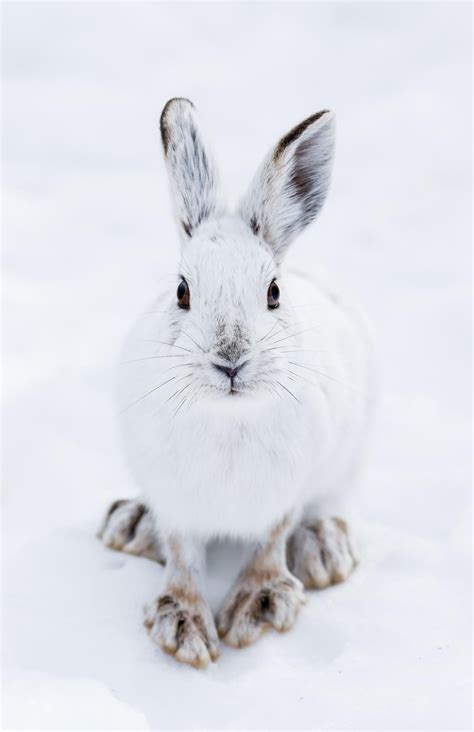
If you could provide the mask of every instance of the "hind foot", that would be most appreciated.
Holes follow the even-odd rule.
[[[199,668],[204,668],[212,661],[218,660],[218,638],[212,614],[202,597],[191,586],[186,588],[176,587],[168,590],[165,594],[161,595],[147,611],[144,623],[154,641],[159,644],[166,653],[174,656],[180,662]]]
[[[266,538],[256,550],[252,558],[237,580],[224,602],[217,616],[217,626],[220,637],[229,645],[240,648],[255,642],[265,630],[272,628],[280,632],[288,631],[293,625],[300,610],[306,599],[304,593],[302,583],[287,569],[285,556],[287,539],[293,525],[293,518],[291,514],[283,517],[281,521],[272,527]]]
[[[151,513],[144,503],[134,500],[119,500],[112,503],[106,515],[101,528],[97,535],[108,548],[139,556],[144,556],[160,563],[165,563],[163,550],[155,526]]]
[[[345,581],[358,563],[358,559],[348,525],[342,518],[330,518],[319,520],[310,524],[301,523],[290,537],[287,547],[287,558],[290,571],[301,580],[307,589],[322,589],[334,584]]]
[[[217,626],[219,634],[226,644],[237,648],[241,648],[249,645],[257,640],[266,629],[273,628],[280,632],[285,632],[292,627],[301,608],[305,601],[302,585],[300,581],[286,572],[274,577],[262,578],[244,575],[235,587],[217,616]]]

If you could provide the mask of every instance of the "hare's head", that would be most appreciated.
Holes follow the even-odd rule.
[[[203,393],[218,395],[244,394],[251,392],[274,393],[282,364],[276,334],[289,325],[289,307],[285,301],[284,282],[280,282],[280,264],[289,245],[299,232],[314,220],[323,205],[328,189],[334,145],[334,114],[325,110],[309,117],[283,137],[265,158],[237,212],[229,216],[221,202],[216,170],[200,132],[193,104],[185,99],[175,98],[166,104],[161,117],[161,134],[182,241],[180,266],[176,292],[170,292],[170,325],[175,339],[193,351],[194,379]]]

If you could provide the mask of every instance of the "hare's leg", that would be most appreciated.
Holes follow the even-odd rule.
[[[134,555],[145,556],[161,563],[165,562],[162,543],[158,535],[152,513],[142,501],[135,499],[127,500],[116,500],[108,510],[97,535],[107,547],[119,551],[123,551]]]
[[[271,627],[281,632],[291,628],[302,605],[305,601],[302,583],[289,572],[286,561],[286,545],[288,536],[294,524],[291,517],[287,516],[272,529],[265,542],[260,544],[249,563],[240,575],[218,614],[217,623],[219,634],[227,644],[236,647],[243,647],[257,640],[264,630]]]
[[[199,542],[192,539],[171,535],[165,541],[167,560],[164,590],[146,613],[145,624],[152,638],[168,653],[175,656],[177,660],[199,668],[207,666],[210,660],[216,660],[218,656],[218,639],[213,617],[210,609],[202,596],[201,588],[205,559],[205,547]]]
[[[289,538],[287,548],[287,555],[288,565],[294,575],[299,578],[307,589],[321,589],[346,580],[358,563],[358,555],[355,543],[348,522],[331,509],[329,504],[323,505],[311,504],[306,507],[301,521]]]

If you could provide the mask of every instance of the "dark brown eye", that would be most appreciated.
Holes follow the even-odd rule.
[[[179,307],[183,309],[189,309],[190,305],[190,297],[189,288],[187,282],[183,279],[178,286],[177,291],[177,298]]]
[[[268,308],[275,309],[279,307],[279,303],[280,291],[277,284],[274,280],[268,288],[267,299]]]

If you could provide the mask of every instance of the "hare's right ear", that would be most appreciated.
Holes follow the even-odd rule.
[[[194,106],[189,100],[182,98],[173,98],[166,103],[161,116],[160,124],[163,147],[171,184],[172,193],[181,229],[187,238],[192,236],[199,224],[220,210],[217,195],[217,177],[214,164],[205,147],[198,126]]]
[[[241,206],[240,212],[254,232],[274,250],[276,260],[281,260],[288,246],[298,233],[313,221],[323,206],[329,186],[334,148],[334,133],[335,129],[334,114],[329,111],[321,111],[308,118],[285,135],[271,151],[258,171]]]

